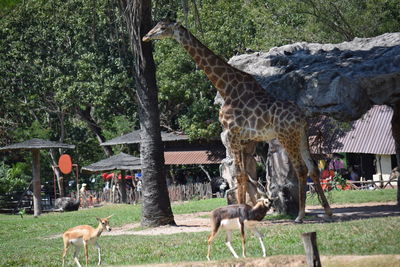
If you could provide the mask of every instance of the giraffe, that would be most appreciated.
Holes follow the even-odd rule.
[[[268,141],[277,138],[286,151],[299,179],[299,212],[295,222],[301,223],[305,215],[305,192],[307,173],[311,176],[325,212],[324,219],[330,220],[332,213],[319,181],[319,171],[310,154],[308,143],[308,137],[306,133],[307,123],[298,106],[291,102],[281,101],[276,99],[260,86],[253,76],[235,68],[214,53],[204,45],[184,27],[179,22],[161,21],[142,38],[144,42],[160,39],[172,38],[182,45],[187,52],[193,59],[198,67],[202,69],[208,78],[218,91],[224,101],[219,112],[219,120],[222,125],[229,153],[234,159],[234,172],[237,182],[237,198],[239,203],[245,203],[248,184],[249,179],[244,165],[244,149],[252,142]]]

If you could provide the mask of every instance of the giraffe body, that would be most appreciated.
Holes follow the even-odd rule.
[[[246,200],[247,184],[249,179],[245,167],[244,149],[252,142],[267,141],[277,138],[287,152],[292,164],[296,171],[299,181],[299,214],[295,222],[301,222],[305,214],[305,190],[307,171],[312,178],[325,210],[326,218],[332,215],[330,208],[319,182],[319,172],[315,163],[312,159],[309,150],[306,132],[307,123],[299,108],[292,102],[277,100],[266,92],[251,75],[235,68],[215,54],[204,45],[185,28],[178,23],[170,22],[160,22],[147,34],[143,38],[143,42],[155,39],[173,38],[179,42],[202,70],[217,89],[224,101],[219,112],[219,120],[223,126],[225,142],[229,153],[234,159],[234,175],[237,180],[237,198],[239,203],[244,204]]]

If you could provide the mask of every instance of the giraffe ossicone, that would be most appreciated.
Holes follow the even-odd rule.
[[[246,203],[246,197],[248,178],[245,168],[244,150],[246,143],[251,142],[268,141],[276,137],[287,152],[299,180],[299,212],[296,222],[302,222],[305,215],[305,191],[307,172],[312,179],[325,211],[325,218],[331,218],[332,212],[319,181],[319,171],[310,154],[307,133],[307,123],[300,109],[294,103],[278,100],[268,94],[266,90],[261,87],[254,77],[249,74],[237,69],[215,54],[203,44],[184,27],[177,22],[161,21],[143,37],[143,42],[157,39],[172,38],[182,45],[195,62],[198,67],[202,69],[208,78],[217,89],[224,101],[219,112],[219,119],[223,127],[228,151],[233,158],[237,185],[237,198],[239,203]]]

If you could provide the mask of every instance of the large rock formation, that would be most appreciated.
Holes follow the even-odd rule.
[[[400,33],[388,33],[372,38],[357,38],[350,42],[335,44],[297,43],[273,48],[267,53],[260,52],[236,56],[230,59],[230,64],[255,76],[262,86],[277,98],[294,101],[305,111],[308,116],[323,114],[333,117],[338,120],[345,121],[355,120],[359,118],[373,105],[392,105],[400,100]]]
[[[356,38],[352,41],[336,44],[298,43],[272,48],[268,53],[260,52],[235,56],[228,63],[238,68],[253,75],[266,90],[279,99],[294,101],[304,112],[306,116],[326,115],[341,121],[351,121],[359,118],[374,105],[391,105],[394,109],[394,117],[392,121],[393,135],[396,142],[398,163],[400,167],[400,33],[389,33],[371,38]],[[296,210],[290,211],[290,207],[298,207],[295,203],[290,204],[288,193],[297,187],[296,179],[288,177],[290,165],[284,167],[286,173],[269,165],[267,175],[276,190],[273,194],[279,197],[282,209],[287,209],[287,213],[296,213]],[[269,158],[270,165],[278,162],[285,162],[284,155],[277,153],[270,153]],[[221,98],[217,96],[216,103],[221,103]],[[282,183],[283,179],[287,181],[286,185]],[[400,193],[398,193],[398,199],[400,204]],[[275,143],[269,144],[276,147]],[[294,196],[292,201],[296,201]]]

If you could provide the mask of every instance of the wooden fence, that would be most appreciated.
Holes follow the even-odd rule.
[[[117,189],[114,190],[110,189],[105,189],[102,191],[87,190],[84,195],[80,196],[81,202],[81,207],[86,207],[99,205],[101,203],[122,203],[121,192]],[[127,200],[127,204],[136,204],[141,201],[140,197],[140,193],[131,188],[126,188]],[[71,193],[71,197],[76,198],[76,192]]]
[[[173,185],[168,187],[169,197],[171,202],[178,201],[185,201],[195,199],[203,199],[212,198],[213,196],[210,183],[193,183],[195,184],[177,185]],[[90,190],[86,191],[85,195],[81,197],[81,207],[95,206],[101,203],[121,203],[121,193],[118,188],[114,190],[106,189],[102,191],[96,191]],[[126,190],[127,196],[127,204],[135,204],[140,203],[142,198],[141,193],[131,188]],[[70,195],[76,199],[76,194],[75,192]],[[217,197],[221,197],[220,195],[216,194]]]
[[[169,186],[168,189],[169,193],[169,197],[171,202],[176,201],[185,201],[195,199],[203,199],[212,198],[212,194],[211,185],[210,183],[195,183],[191,184],[181,185],[177,185]]]

